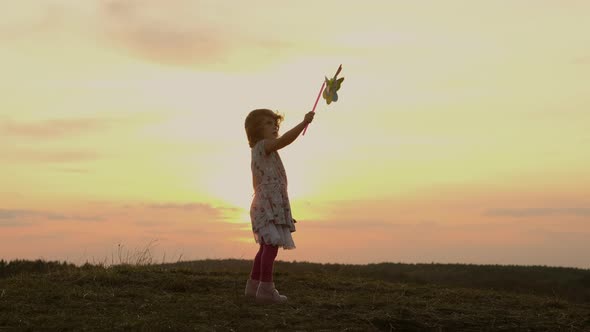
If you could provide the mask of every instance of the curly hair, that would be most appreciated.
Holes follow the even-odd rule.
[[[264,119],[269,117],[273,119],[278,126],[284,120],[284,116],[275,111],[268,109],[255,109],[249,113],[245,120],[245,128],[249,144],[252,149],[261,139],[263,139],[261,131]]]

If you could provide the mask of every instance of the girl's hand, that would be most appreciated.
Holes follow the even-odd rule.
[[[315,112],[309,111],[311,112],[306,113],[305,116],[304,121],[306,124],[310,124],[312,122],[315,115]]]

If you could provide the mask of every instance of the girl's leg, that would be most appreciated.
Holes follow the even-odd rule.
[[[250,277],[247,281],[245,289],[245,297],[256,297],[257,292],[260,282],[261,261],[263,249],[262,245],[261,245],[257,254],[254,260]]]
[[[261,273],[259,286],[256,295],[256,303],[268,303],[279,304],[287,302],[287,297],[279,294],[275,287],[273,280],[273,265],[278,252],[278,246],[264,244],[262,248],[261,263]]]
[[[261,263],[263,251],[263,244],[260,244],[260,247],[258,252],[255,257],[253,264],[252,269],[250,276],[251,279],[254,280],[259,281],[261,276]]]
[[[278,252],[278,246],[274,246],[265,244],[261,246],[262,251],[260,267],[260,281],[265,282],[273,282],[273,268],[274,262]]]

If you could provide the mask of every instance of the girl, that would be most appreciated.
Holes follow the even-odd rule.
[[[268,109],[256,109],[249,113],[245,121],[245,128],[251,150],[251,167],[253,179],[254,195],[250,210],[251,223],[255,241],[260,245],[258,253],[255,257],[251,273],[246,285],[245,296],[254,297],[258,303],[284,303],[288,300],[285,295],[280,295],[273,282],[273,266],[279,247],[286,249],[294,249],[295,245],[291,233],[295,231],[295,220],[292,218],[290,204],[287,192],[287,179],[284,167],[277,151],[290,144],[297,138],[307,125],[313,121],[314,113],[309,111],[305,116],[304,120],[281,136],[278,133],[283,116]]]

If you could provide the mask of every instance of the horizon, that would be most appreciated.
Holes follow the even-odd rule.
[[[112,258],[109,263],[108,259],[96,260],[97,259],[75,262],[64,260],[47,260],[42,258],[30,259],[22,259],[18,258],[10,260],[0,258],[0,262],[4,262],[8,264],[12,262],[31,262],[40,261],[44,263],[72,264],[76,267],[81,267],[86,264],[102,267],[129,266],[148,266],[171,265],[189,263],[213,261],[228,261],[249,262],[253,259],[241,258],[201,258],[189,260],[163,260],[159,261],[151,256],[143,256],[139,253],[139,259],[137,256],[119,259]],[[563,269],[590,271],[590,268],[564,266],[544,265],[510,264],[482,264],[472,263],[450,262],[443,263],[439,262],[410,262],[388,261],[357,263],[345,263],[319,262],[307,260],[286,260],[276,259],[274,263],[289,264],[305,264],[328,265],[358,266],[381,265],[444,265],[470,266],[481,267],[509,267],[532,268]]]
[[[250,151],[243,125],[248,112],[259,107],[277,110],[285,116],[280,134],[300,122],[312,106],[325,76],[331,77],[341,63],[344,79],[338,101],[328,105],[321,99],[306,134],[279,152],[285,167],[297,230],[293,235],[297,250],[280,250],[276,260],[347,264],[367,264],[377,262],[544,266],[590,269],[590,154],[583,151],[590,139],[590,95],[587,82],[590,71],[588,3],[572,1],[567,3],[524,1],[510,4],[466,1],[403,3],[377,1],[361,5],[331,1],[283,5],[267,0],[229,5],[213,1],[86,1],[49,0],[42,3],[18,2],[0,15],[0,37],[2,41],[0,120],[0,259],[39,259],[79,262],[113,256],[121,245],[135,251],[155,242],[154,258],[183,256],[189,259],[253,259],[258,247],[253,238],[248,213],[253,191],[250,169]]]

